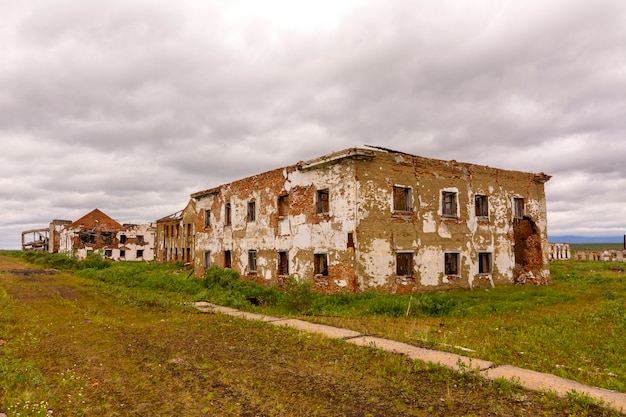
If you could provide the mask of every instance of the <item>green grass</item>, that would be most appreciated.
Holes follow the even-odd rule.
[[[482,416],[505,415],[534,416],[618,416],[617,412],[603,408],[590,398],[573,395],[560,399],[551,394],[526,391],[510,381],[489,382],[470,372],[458,373],[446,368],[410,360],[406,357],[265,323],[216,314],[203,314],[184,304],[195,297],[190,286],[195,283],[199,292],[232,291],[233,298],[245,288],[261,291],[219,271],[207,282],[187,278],[189,271],[178,265],[116,264],[104,269],[77,267],[78,274],[30,268],[16,258],[8,260],[0,255],[0,412],[9,416],[71,416],[283,416],[287,417],[322,416]],[[306,286],[293,283],[293,293],[276,300],[276,308],[310,310],[317,296]],[[375,314],[365,319],[399,321],[403,319]],[[374,294],[356,296],[360,303],[377,299]],[[163,281],[177,281],[173,288],[183,288],[180,293],[166,290],[170,284]],[[351,297],[340,297],[340,305],[345,309]]]
[[[574,251],[579,250],[588,250],[597,251],[607,249],[615,249],[617,250],[624,249],[623,243],[578,243],[574,244],[570,244],[570,249]]]
[[[167,308],[193,301],[205,301],[269,315],[293,316],[321,323],[350,328],[366,333],[427,347],[462,352],[468,355],[502,364],[509,364],[554,374],[588,384],[626,392],[626,304],[625,263],[577,261],[559,261],[551,264],[552,282],[549,286],[506,286],[474,291],[458,290],[441,293],[402,295],[376,293],[323,295],[313,291],[310,284],[291,282],[286,291],[258,285],[241,279],[232,271],[211,268],[203,280],[190,278],[190,271],[179,264],[168,264],[121,262],[104,267],[92,258],[93,267],[75,266],[77,275],[107,284],[116,291],[119,303],[139,306]],[[45,256],[35,257],[37,264],[46,266]],[[252,305],[251,299],[261,305]]]

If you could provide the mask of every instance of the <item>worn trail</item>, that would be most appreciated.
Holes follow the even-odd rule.
[[[583,384],[556,376],[507,365],[495,366],[491,362],[451,353],[422,348],[400,342],[382,338],[368,336],[356,331],[294,319],[288,319],[245,312],[230,308],[211,304],[206,302],[198,302],[194,306],[201,311],[222,313],[227,315],[262,321],[278,326],[292,327],[302,331],[318,333],[331,338],[341,339],[359,346],[373,347],[394,353],[403,354],[412,359],[435,363],[458,370],[469,369],[478,369],[481,375],[490,380],[501,378],[511,379],[525,388],[533,390],[548,390],[553,391],[562,396],[572,392],[583,393],[600,400],[622,412],[626,412],[626,394]]]

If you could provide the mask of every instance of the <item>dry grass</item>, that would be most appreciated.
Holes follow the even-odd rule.
[[[415,416],[552,415],[612,415],[608,411],[575,397],[561,400],[551,395],[527,392],[505,381],[490,384],[472,374],[462,374],[412,361],[406,358],[290,330],[213,314],[202,314],[180,303],[164,303],[164,297],[183,300],[182,296],[138,289],[130,290],[78,277],[72,274],[29,269],[15,260],[0,256],[0,304],[0,372],[0,411],[12,416],[44,416],[51,410],[53,416]]]

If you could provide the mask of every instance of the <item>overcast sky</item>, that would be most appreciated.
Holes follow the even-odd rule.
[[[46,226],[53,219],[75,220],[96,207],[122,222],[151,222],[185,207],[191,193],[264,171],[347,148],[373,144],[419,155],[552,175],[546,186],[550,235],[620,236],[626,233],[626,2],[622,0],[463,1],[455,0],[366,1],[216,0],[179,1],[129,0],[0,0],[0,249],[20,248],[21,231]]]

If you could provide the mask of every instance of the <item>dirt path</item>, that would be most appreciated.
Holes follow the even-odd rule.
[[[243,312],[231,308],[214,305],[204,302],[200,302],[195,305],[200,311],[213,311],[233,316],[237,316],[253,320],[260,320],[279,326],[285,326],[295,328],[302,331],[319,333],[331,338],[337,338],[360,346],[373,347],[390,352],[406,355],[410,358],[427,362],[437,363],[456,370],[475,368],[487,379],[505,378],[514,381],[525,388],[537,391],[552,391],[563,397],[571,392],[584,393],[592,397],[603,401],[619,411],[626,412],[626,394],[610,390],[590,386],[556,376],[507,365],[494,367],[491,362],[451,353],[422,348],[391,340],[363,335],[355,331],[293,319],[286,319]]]

